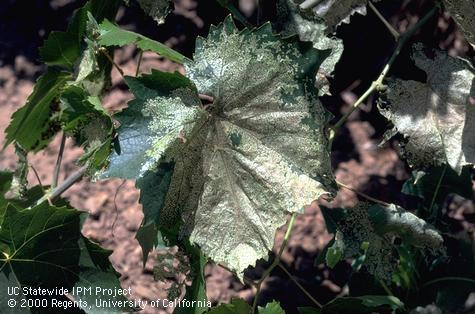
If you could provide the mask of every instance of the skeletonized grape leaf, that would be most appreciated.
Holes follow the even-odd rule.
[[[349,23],[351,15],[357,13],[365,15],[366,13],[366,4],[367,0],[304,0],[299,6],[302,11],[311,10],[312,14],[324,21],[327,26],[327,31],[332,32],[342,23]],[[296,0],[291,1],[297,2]]]
[[[407,140],[404,146],[404,152],[411,166],[421,169],[448,163],[456,172],[460,173],[464,165],[473,165],[475,161],[475,71],[462,59],[450,57],[444,53],[436,51],[434,60],[428,58],[417,48],[413,56],[417,66],[427,73],[427,83],[395,79],[389,80],[387,94],[388,106],[380,106],[380,112],[394,124],[394,129],[387,133],[386,138],[390,137],[397,131],[403,134]]]
[[[324,50],[331,49],[329,57],[324,60],[319,69],[317,76],[317,84],[321,94],[330,94],[329,89],[329,83],[326,77],[330,77],[343,52],[343,43],[341,39],[327,37],[326,27],[322,20],[313,16],[308,16],[302,15],[293,0],[280,0],[278,4],[278,16],[277,23],[283,25],[278,25],[284,35],[289,35],[298,34],[301,41],[311,41],[315,49]]]
[[[391,281],[391,276],[397,264],[397,257],[393,255],[391,247],[394,236],[401,238],[407,244],[435,253],[443,250],[443,239],[436,229],[415,215],[395,205],[384,206],[377,204],[360,203],[351,209],[330,209],[322,207],[326,224],[336,225],[334,242],[327,250],[326,257],[328,262],[334,265],[341,259],[363,255],[361,263],[366,267],[367,271],[377,278],[387,282]]]
[[[118,278],[108,259],[111,252],[103,249],[88,240],[81,235],[81,212],[67,207],[57,207],[44,203],[28,208],[22,208],[11,203],[7,206],[4,218],[0,226],[0,271],[2,278],[14,279],[22,286],[47,288],[62,287],[72,291],[73,286],[115,288],[120,288]],[[82,295],[77,294],[72,296],[74,299],[86,301],[88,305],[82,308],[88,313],[97,313],[92,298],[86,294]],[[110,312],[120,312],[128,308],[111,308]],[[118,297],[110,297],[110,300],[125,301],[122,295]],[[1,289],[0,301],[5,299],[6,290]],[[48,297],[63,298],[58,295]],[[49,296],[40,296],[44,298]]]
[[[171,175],[167,193],[158,193],[156,202],[149,200],[150,208],[144,207],[145,217],[151,211],[160,230],[172,231],[181,225],[179,237],[190,236],[191,242],[198,244],[205,254],[216,262],[224,264],[239,275],[259,258],[266,257],[273,245],[275,229],[285,223],[287,212],[300,212],[304,205],[324,194],[333,192],[334,183],[323,129],[328,117],[318,100],[315,88],[315,72],[327,54],[312,48],[310,43],[300,43],[293,38],[285,41],[275,37],[269,24],[253,31],[247,29],[239,32],[229,16],[221,26],[212,27],[208,39],[198,38],[194,60],[185,62],[187,74],[197,86],[198,92],[213,98],[213,103],[203,107],[196,91],[189,81],[178,74],[168,74],[155,71],[150,75],[126,80],[136,99],[117,117],[122,125],[118,131],[121,154],[113,154],[110,159],[110,166],[104,175],[138,179],[137,183],[144,193],[153,191],[152,184],[161,185],[165,175]],[[170,171],[161,171],[165,165]]]
[[[113,54],[113,48],[104,48],[99,45],[96,40],[99,35],[99,25],[92,13],[87,12],[86,28],[84,34],[84,42],[86,44],[78,61],[77,68],[77,73],[75,81],[75,84],[83,87],[90,95],[99,96],[111,85],[111,75],[112,64],[107,58],[106,54],[111,55]],[[101,52],[101,49],[106,49],[105,51]]]
[[[138,45],[136,46],[144,51],[152,51],[157,53],[164,57],[169,59],[178,63],[184,63],[185,57],[178,52],[161,43],[148,38],[140,34],[125,30],[105,19],[100,25],[99,29],[100,35],[98,39],[98,44],[105,46],[122,46],[130,44]]]
[[[164,24],[166,16],[172,11],[173,0],[137,0],[140,6],[145,13],[150,16],[159,24]]]
[[[475,2],[472,0],[443,0],[445,7],[459,26],[463,32],[468,42],[470,42],[475,48]]]
[[[79,160],[80,163],[86,163],[91,171],[96,171],[102,168],[110,153],[114,129],[112,119],[102,106],[99,97],[89,96],[84,89],[76,85],[69,85],[62,93],[60,97],[61,115],[62,129],[69,134],[74,136],[77,144],[85,148],[85,153]]]

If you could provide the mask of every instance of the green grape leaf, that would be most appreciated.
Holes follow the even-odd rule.
[[[80,158],[79,162],[83,164],[87,164],[91,173],[101,169],[105,164],[110,153],[113,134],[114,129],[112,119],[102,106],[98,97],[91,96],[81,87],[71,84],[62,93],[60,97],[61,114],[60,118],[63,125],[63,130],[73,135],[76,139],[77,144],[85,147],[85,154]]]
[[[99,0],[91,0],[76,12],[66,32],[53,32],[40,50],[47,64],[64,67],[69,71],[62,71],[55,68],[50,68],[38,79],[33,92],[29,97],[26,104],[15,112],[12,116],[12,120],[6,131],[6,139],[5,146],[15,141],[25,150],[37,152],[46,146],[59,129],[59,125],[57,99],[66,83],[73,78],[72,72],[81,54],[81,47],[86,31],[89,11],[97,21],[101,21],[106,17],[114,17],[121,2],[120,0],[103,1]],[[104,70],[110,69],[110,65],[105,65]]]
[[[59,32],[55,31],[50,34],[39,51],[41,58],[47,65],[54,66],[61,66],[71,70],[76,66],[77,61],[81,54],[81,47],[86,29],[87,19],[88,21],[87,13],[91,12],[97,20],[101,21],[106,17],[110,19],[114,18],[121,2],[120,0],[103,1],[101,0],[90,0],[83,7],[76,11],[66,32]]]
[[[334,268],[337,264],[342,258],[342,251],[337,247],[329,247],[327,251],[326,252],[325,259],[326,263],[330,268]]]
[[[335,188],[324,131],[328,116],[318,101],[314,86],[316,70],[327,54],[313,49],[309,43],[301,43],[292,38],[284,41],[274,36],[269,24],[253,31],[245,29],[240,33],[229,16],[221,26],[211,28],[208,39],[198,39],[194,61],[185,62],[187,74],[194,82],[199,92],[213,98],[213,104],[203,106],[194,87],[189,80],[177,74],[155,72],[138,78],[126,78],[127,82],[136,99],[117,118],[121,124],[119,131],[120,154],[111,154],[109,168],[102,176],[109,177],[135,178],[142,189],[153,191],[141,183],[152,172],[159,173],[163,166],[173,167],[173,173],[161,171],[171,177],[166,197],[161,191],[157,201],[148,201],[153,209],[144,207],[145,217],[151,209],[160,230],[180,230],[178,237],[190,236],[191,242],[196,244],[214,261],[225,265],[239,275],[250,265],[254,265],[257,259],[266,257],[273,245],[275,229],[284,224],[288,213],[301,211],[303,206],[322,195],[334,192]],[[159,191],[168,185],[159,181]]]
[[[233,17],[243,24],[245,27],[252,28],[252,24],[250,24],[247,20],[247,19],[235,5],[234,6],[233,0],[217,0],[217,1],[221,6],[225,8],[231,13]]]
[[[213,308],[208,312],[206,313],[213,314],[235,314],[250,313],[250,312],[252,308],[251,307],[245,300],[241,299],[234,299],[230,302],[232,303],[225,304],[221,304],[218,306]]]
[[[326,227],[329,233],[335,233],[337,229],[338,223],[338,222],[344,218],[346,214],[346,210],[345,209],[337,208],[331,209],[333,208],[328,208],[324,206],[320,206],[320,209],[322,214],[324,218]]]
[[[358,13],[364,15],[366,14],[366,0],[341,0],[337,1],[333,0],[306,0],[301,2],[299,6],[302,11],[309,11],[316,17],[323,20],[327,27],[327,32],[333,32],[342,23],[349,23],[351,15]],[[297,2],[296,0],[291,1]]]
[[[319,314],[321,313],[321,309],[317,308],[307,307],[298,307],[298,313],[301,314]]]
[[[386,310],[391,310],[395,311],[404,309],[404,305],[397,297],[391,296],[365,295],[366,296],[354,297],[344,297],[336,298],[323,306],[323,307],[315,312],[300,312],[303,313],[310,313],[333,314],[348,314],[353,313],[370,314]]]
[[[462,59],[450,57],[444,53],[436,51],[434,59],[427,59],[418,45],[413,56],[417,66],[427,73],[427,83],[394,79],[389,81],[387,94],[388,106],[380,106],[380,112],[394,124],[394,130],[389,131],[387,137],[397,131],[403,134],[407,140],[404,149],[407,158],[411,166],[421,169],[448,163],[459,175],[464,165],[473,165],[475,161],[475,83],[474,85],[475,71]]]
[[[261,314],[285,314],[284,310],[282,308],[278,302],[274,300],[273,302],[267,303],[265,307],[259,307],[258,309],[258,313]]]
[[[48,37],[44,45],[45,46],[40,47],[39,52],[41,58],[44,63],[51,66],[63,66],[69,69],[73,68],[76,60],[79,56],[80,52],[80,43],[75,35],[65,32],[52,31]]]
[[[70,74],[55,69],[49,68],[37,81],[34,88],[25,105],[19,109],[12,115],[12,119],[9,125],[6,129],[6,139],[5,146],[14,141],[20,145],[24,150],[37,152],[46,146],[55,134],[60,128],[59,121],[52,116],[59,111],[59,106],[57,106],[57,99],[62,89],[70,78]]]
[[[9,305],[12,299],[14,300],[16,305],[23,304],[19,302],[27,302],[22,290],[22,286],[18,280],[13,272],[7,274],[1,271],[0,276],[0,294],[0,313],[11,314],[27,314],[31,313],[30,308],[28,307],[13,306]],[[16,292],[19,292],[12,295],[4,291],[2,291],[7,289],[11,289]]]
[[[183,299],[196,301],[195,306],[189,307],[180,307],[176,309],[176,314],[200,314],[207,311],[212,302],[207,301],[206,288],[206,281],[204,277],[204,271],[207,263],[207,259],[200,249],[187,243],[186,246],[186,250],[189,255],[191,272],[190,277],[192,284],[186,288],[186,293]]]
[[[13,173],[9,172],[0,171],[0,224],[1,226],[8,202],[6,198],[5,200],[5,193],[10,189],[12,181],[13,181]]]
[[[22,286],[50,289],[57,287],[62,287],[72,292],[72,297],[77,301],[81,300],[87,303],[78,303],[87,313],[97,313],[93,300],[87,293],[73,292],[73,287],[93,287],[94,291],[96,287],[121,289],[118,278],[108,259],[111,252],[103,249],[81,236],[82,212],[66,207],[57,207],[44,203],[28,209],[18,207],[12,204],[8,205],[2,222],[0,226],[0,273],[4,279],[13,280],[13,278]],[[108,297],[109,300],[122,301],[126,306],[111,308],[110,312],[120,312],[130,308],[122,295],[118,297]],[[0,292],[0,300],[5,300],[6,289],[2,288]],[[51,297],[67,300],[59,295],[55,294]],[[94,310],[89,310],[90,305]]]
[[[311,41],[315,49],[324,50],[331,50],[329,57],[324,60],[319,69],[317,76],[317,87],[319,87],[321,94],[330,94],[329,87],[329,83],[326,77],[331,77],[333,71],[343,52],[343,43],[341,39],[327,37],[327,31],[326,26],[322,20],[313,16],[308,16],[300,12],[297,4],[292,0],[280,0],[278,3],[278,17],[276,22],[284,35],[292,35],[297,34],[302,41]]]
[[[171,6],[173,5],[173,1],[169,0],[137,0],[140,6],[145,13],[153,18],[159,25],[164,23],[166,17],[172,10]]]
[[[367,271],[379,279],[387,282],[391,282],[391,276],[397,264],[397,257],[393,253],[391,249],[394,236],[400,237],[406,244],[426,250],[432,253],[438,253],[443,251],[443,238],[437,230],[415,215],[393,204],[386,206],[377,204],[360,203],[356,206],[347,210],[344,218],[339,221],[333,245],[328,248],[326,255],[331,257],[330,261],[334,261],[341,251],[341,258],[359,257],[362,253],[366,256],[359,262],[366,267]]]
[[[100,25],[99,29],[100,35],[98,39],[98,43],[103,46],[122,46],[130,44],[134,44],[143,51],[152,51],[159,54],[164,57],[181,64],[186,58],[178,52],[159,42],[155,41],[137,33],[136,33],[122,29],[116,25],[105,19]]]
[[[463,167],[462,172],[459,174],[445,164],[444,166],[433,167],[429,169],[424,173],[414,171],[410,179],[405,182],[402,189],[402,193],[415,196],[422,199],[422,208],[426,210],[430,213],[435,209],[430,207],[436,207],[440,209],[449,194],[456,194],[468,199],[473,199],[473,194],[471,174],[471,167],[467,166]]]
[[[444,5],[447,10],[463,32],[468,42],[470,42],[475,48],[475,2],[472,0],[443,0]]]
[[[314,266],[317,266],[321,264],[326,263],[326,256],[329,249],[332,248],[335,242],[335,238],[333,237],[325,246],[321,251],[316,257],[314,261]]]

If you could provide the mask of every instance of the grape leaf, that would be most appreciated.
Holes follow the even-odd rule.
[[[161,43],[148,38],[142,35],[122,29],[116,25],[105,19],[100,25],[98,43],[104,46],[122,46],[130,44],[138,45],[136,46],[144,51],[152,51],[157,53],[164,57],[169,59],[178,63],[184,63],[185,57],[178,52]]]
[[[278,16],[277,21],[284,35],[289,35],[298,34],[301,41],[311,41],[316,49],[324,50],[331,49],[329,57],[324,60],[319,69],[317,76],[317,84],[322,94],[330,94],[329,89],[329,83],[326,77],[330,77],[343,52],[343,43],[341,39],[327,37],[326,27],[322,20],[313,16],[308,16],[301,14],[297,6],[293,0],[280,0],[278,3]]]
[[[13,178],[13,173],[9,172],[0,171],[0,224],[1,226],[7,205],[8,203],[6,198],[5,200],[5,194],[10,188]]]
[[[69,26],[65,32],[59,32],[55,31],[50,33],[43,45],[39,50],[40,55],[42,59],[47,65],[54,66],[62,66],[72,71],[78,59],[81,54],[81,47],[86,30],[87,16],[88,12],[92,13],[96,20],[101,21],[105,18],[114,19],[121,2],[120,0],[112,0],[108,1],[96,0],[90,0],[83,7],[76,11]]]
[[[318,101],[314,86],[316,70],[326,54],[312,48],[311,44],[297,42],[294,38],[284,41],[274,36],[269,24],[253,31],[245,29],[240,33],[229,16],[221,26],[211,28],[208,39],[198,39],[194,61],[185,62],[187,74],[195,83],[199,92],[214,98],[213,104],[203,107],[195,90],[188,80],[177,74],[155,72],[138,78],[126,78],[127,83],[136,98],[117,118],[122,125],[118,131],[121,154],[111,154],[109,169],[103,175],[107,177],[136,178],[138,183],[164,165],[174,168],[166,197],[160,192],[158,206],[153,208],[161,231],[181,226],[179,237],[189,236],[192,243],[198,244],[205,254],[218,263],[222,263],[241,276],[244,269],[260,258],[266,257],[273,245],[275,229],[284,224],[287,212],[300,212],[303,206],[322,195],[334,191],[334,183],[323,129],[328,117]],[[153,191],[142,184],[141,190]]]
[[[366,242],[363,249],[365,257],[363,263],[369,273],[373,274],[377,278],[389,282],[397,261],[391,249],[394,236],[401,238],[406,243],[415,247],[427,250],[432,253],[443,251],[443,239],[437,230],[415,215],[393,204],[386,206],[376,204],[360,203],[353,208],[343,211],[339,209],[332,209],[339,211],[334,244],[327,251],[327,257],[333,266],[341,258],[357,257],[362,251],[362,245]],[[345,218],[340,218],[341,212],[345,213]]]
[[[417,47],[413,56],[417,66],[427,72],[427,83],[394,79],[389,81],[387,94],[388,106],[380,105],[380,112],[394,124],[394,129],[386,133],[386,139],[397,131],[403,134],[407,140],[404,147],[404,151],[411,166],[421,169],[448,163],[459,175],[464,165],[472,165],[475,161],[475,86],[474,82],[475,72],[464,60],[452,57],[437,51],[433,60],[426,57]]]
[[[14,278],[22,286],[49,288],[62,287],[72,291],[73,286],[120,288],[118,277],[107,258],[112,252],[102,249],[81,235],[82,213],[67,207],[57,207],[42,203],[26,210],[10,203],[7,207],[4,218],[0,226],[0,272],[3,278]],[[76,300],[86,300],[93,308],[92,312],[88,307],[82,308],[88,313],[94,313],[94,304],[90,296],[79,294],[72,294]],[[110,312],[120,312],[130,307],[112,308]],[[124,296],[110,298],[110,300],[125,301]],[[4,300],[6,292],[2,288],[0,300]],[[55,295],[48,297],[61,298],[61,296]],[[44,298],[49,296],[40,296]]]
[[[87,12],[87,18],[86,29],[84,35],[84,41],[86,45],[78,61],[77,70],[77,75],[75,81],[76,85],[81,85],[90,95],[99,96],[111,85],[111,75],[112,64],[106,55],[113,56],[113,48],[109,48],[107,49],[100,47],[96,40],[99,33],[99,25],[93,15],[89,12]],[[101,53],[101,49],[105,49],[105,53]]]
[[[271,301],[273,302],[267,303],[265,307],[259,307],[258,309],[258,313],[261,314],[285,314],[284,310],[282,308],[279,303],[280,302],[275,301]]]
[[[342,23],[349,23],[351,15],[358,13],[364,15],[366,14],[366,0],[305,0],[300,5],[300,9],[304,11],[312,10],[311,11],[313,15],[323,20],[327,26],[327,32],[333,32]],[[291,0],[295,2],[297,0]]]
[[[398,206],[391,204],[388,206],[382,206],[377,204],[372,206],[368,209],[369,218],[377,233],[387,235],[389,234],[396,235],[404,240],[408,244],[421,248],[426,248],[434,251],[435,252],[441,249],[443,241],[441,234],[433,227],[422,219]]]
[[[250,313],[252,308],[251,307],[245,300],[241,299],[233,299],[230,303],[226,304],[221,304],[218,306],[211,309],[208,313],[211,314],[235,314]]]
[[[470,42],[475,48],[475,2],[472,0],[443,0],[445,7],[455,21],[463,32],[468,42]]]
[[[73,68],[76,60],[79,56],[80,52],[80,44],[77,39],[76,35],[65,32],[52,31],[49,35],[46,42],[45,42],[44,46],[40,47],[39,52],[41,58],[44,63],[51,66],[63,66],[69,69]]]
[[[114,129],[112,119],[102,106],[98,97],[91,96],[82,88],[71,83],[62,93],[60,97],[61,113],[60,118],[63,125],[63,130],[74,136],[77,143],[85,148],[85,153],[79,160],[80,163],[86,163],[91,172],[99,170],[104,166],[111,149],[111,143]]]
[[[174,1],[168,0],[137,0],[140,6],[145,13],[153,18],[159,25],[164,23],[167,15],[172,11],[171,7]]]
[[[365,295],[364,296],[354,297],[342,297],[336,298],[324,305],[321,309],[305,308],[299,308],[299,313],[304,314],[342,314],[359,313],[363,314],[382,313],[386,313],[389,309],[395,311],[404,309],[404,304],[397,297],[391,296]]]
[[[217,1],[222,7],[227,9],[232,15],[235,19],[242,23],[245,27],[249,27],[252,28],[253,26],[247,20],[247,19],[235,5],[233,0],[217,0]]]
[[[402,193],[415,196],[422,199],[421,207],[430,213],[434,211],[440,212],[439,211],[447,197],[451,194],[457,194],[467,199],[472,199],[474,194],[472,187],[471,170],[469,166],[463,167],[461,174],[458,174],[446,165],[443,166],[433,167],[420,176],[420,172],[414,171],[410,179],[405,182],[402,189]]]
[[[27,302],[24,293],[23,295],[22,287],[18,280],[13,272],[10,272],[8,275],[1,271],[0,276],[0,288],[1,286],[0,295],[0,312],[6,314],[27,314],[31,313],[30,308],[26,307],[14,306],[10,306],[8,302],[13,299],[16,303],[13,304],[23,304],[19,302]],[[14,289],[19,293],[11,295],[2,291],[7,289]]]
[[[101,21],[106,17],[114,17],[121,2],[120,0],[103,1],[99,0],[91,0],[74,14],[73,18],[66,32],[53,32],[45,42],[39,53],[45,57],[45,63],[56,66],[63,66],[68,71],[64,71],[51,67],[38,79],[33,92],[29,97],[26,104],[15,112],[12,116],[12,120],[6,131],[6,139],[5,146],[15,141],[25,150],[37,152],[46,146],[55,134],[60,130],[58,112],[57,99],[66,83],[73,78],[73,71],[81,53],[81,46],[85,35],[89,11],[97,20]],[[110,65],[105,65],[104,70],[110,69]]]
[[[199,301],[195,306],[189,307],[180,307],[175,310],[177,314],[200,314],[207,311],[209,306],[206,306],[212,303],[207,301],[206,288],[206,282],[204,276],[204,271],[208,260],[201,250],[195,246],[191,246],[188,242],[186,245],[186,250],[189,254],[191,273],[189,277],[192,277],[192,284],[186,288],[186,293],[183,299]]]
[[[5,146],[14,141],[20,145],[24,150],[36,152],[45,147],[60,127],[57,119],[51,119],[54,113],[58,113],[56,102],[61,90],[71,75],[65,72],[50,68],[39,78],[35,85],[33,92],[28,98],[26,104],[15,112],[9,125],[6,129],[6,139]]]

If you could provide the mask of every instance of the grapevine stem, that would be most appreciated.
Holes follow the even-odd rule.
[[[137,66],[135,74],[136,78],[139,74],[140,68],[143,57],[143,50],[140,50],[138,59]]]
[[[375,14],[382,22],[393,36],[394,37],[397,42],[401,34],[386,20],[386,19],[373,4],[371,1],[368,1],[368,5]]]
[[[58,182],[61,165],[63,155],[64,151],[65,142],[66,138],[66,134],[63,132],[61,140],[61,142],[59,150],[58,155],[55,166],[54,171],[53,179],[51,187],[53,188],[57,186]]]
[[[293,276],[280,262],[278,265],[288,276],[293,283],[298,286],[305,295],[319,308],[321,308],[323,307],[321,303],[320,303],[314,298],[312,296],[294,277]]]
[[[330,129],[329,140],[329,147],[331,150],[331,146],[337,131],[346,121],[357,108],[375,91],[384,89],[383,81],[386,77],[391,67],[399,55],[402,49],[409,39],[436,13],[439,7],[435,6],[429,12],[407,31],[401,35],[398,40],[396,48],[392,55],[379,76],[370,86],[368,90],[361,96],[357,100],[338,122]]]
[[[106,48],[102,47],[100,47],[99,50],[102,54],[103,53],[106,57],[111,63],[118,71],[122,77],[124,77],[124,73],[123,71],[117,63],[115,63],[115,62],[111,56],[108,52]]]
[[[432,209],[435,203],[437,195],[441,186],[441,185],[447,169],[447,164],[445,164],[440,177],[437,183],[437,185],[434,191],[434,192],[430,205],[429,209],[429,213],[432,214]]]
[[[340,186],[345,188],[373,202],[380,204],[384,206],[389,206],[390,204],[372,197],[353,188],[341,182],[337,181],[335,182]]]
[[[64,180],[61,184],[54,188],[52,190],[37,201],[36,205],[38,205],[46,201],[53,199],[58,196],[60,195],[68,189],[75,183],[82,178],[82,176],[86,173],[87,169],[87,166],[84,166],[80,168],[70,176]]]
[[[260,293],[262,284],[267,277],[269,276],[273,269],[279,265],[281,257],[286,246],[287,246],[290,236],[295,221],[296,215],[296,213],[292,213],[292,215],[288,224],[288,227],[284,236],[284,239],[279,251],[270,267],[266,270],[260,280],[255,285],[257,290],[255,296],[253,303],[252,308],[250,313],[252,314],[255,313],[257,305],[258,297]]]
[[[394,295],[387,285],[381,280],[379,280],[380,285],[381,285],[386,293],[390,296],[394,296]]]

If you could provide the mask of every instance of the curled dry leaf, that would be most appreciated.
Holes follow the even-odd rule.
[[[323,20],[327,27],[327,32],[332,32],[342,23],[349,23],[351,15],[358,13],[364,15],[366,14],[366,0],[305,0],[300,5],[300,10],[311,10],[315,16]],[[297,2],[296,0],[292,0],[293,2]]]
[[[470,102],[475,95],[474,70],[465,60],[451,57],[441,52],[435,52],[434,60],[428,58],[417,48],[413,56],[417,66],[427,73],[427,83],[394,79],[389,81],[387,94],[388,106],[380,106],[381,113],[394,124],[394,129],[387,134],[392,134],[397,131],[403,134],[407,140],[404,149],[405,154],[411,166],[425,169],[429,167],[446,163],[459,173],[464,165],[473,165],[475,161],[475,106]]]
[[[292,0],[280,0],[278,4],[278,22],[283,25],[278,25],[284,35],[292,35],[297,34],[302,41],[309,41],[313,43],[314,48],[321,50],[331,50],[329,57],[324,60],[319,69],[317,76],[317,85],[321,94],[330,94],[329,89],[329,83],[326,77],[330,77],[343,52],[343,43],[341,39],[327,37],[326,25],[321,19],[311,15],[301,14],[297,4]]]

